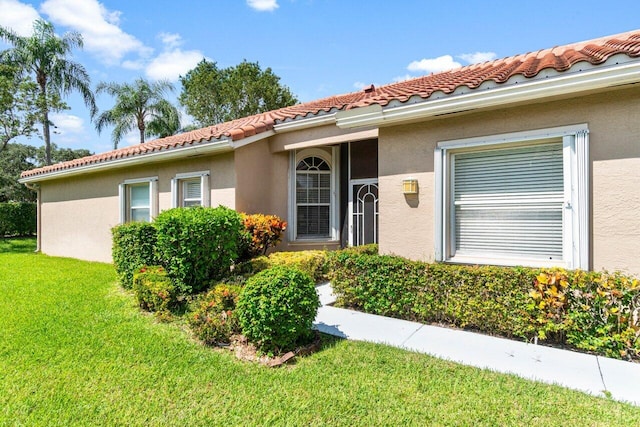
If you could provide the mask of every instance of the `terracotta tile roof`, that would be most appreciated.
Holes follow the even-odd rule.
[[[526,78],[533,78],[543,70],[550,69],[560,72],[568,70],[578,62],[587,62],[594,65],[601,64],[613,55],[624,54],[633,58],[640,57],[640,29],[620,34],[476,64],[375,88],[372,86],[362,91],[329,97],[284,108],[140,144],[28,171],[22,173],[23,178],[145,154],[182,147],[189,146],[214,139],[229,138],[233,141],[239,140],[271,130],[276,124],[284,121],[316,116],[323,113],[356,108],[374,104],[385,106],[394,101],[402,103],[415,96],[427,99],[436,92],[451,94],[459,87],[466,86],[471,89],[477,88],[484,82],[492,81],[498,84],[507,82],[513,76],[520,75]]]

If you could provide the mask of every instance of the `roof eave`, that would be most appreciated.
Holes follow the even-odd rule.
[[[570,94],[576,94],[609,87],[640,82],[640,60],[626,63],[575,72],[566,72],[555,77],[530,81],[460,94],[437,99],[427,99],[423,102],[383,108],[379,105],[372,105],[336,113],[336,125],[343,129],[371,126],[380,126],[405,122],[458,112],[503,106],[516,103]]]
[[[143,154],[81,166],[20,178],[18,182],[25,184],[70,177],[82,174],[91,173],[109,169],[113,169],[138,165],[178,159],[208,154],[218,154],[233,151],[232,141],[228,138],[200,143],[186,147],[176,147],[176,148]]]

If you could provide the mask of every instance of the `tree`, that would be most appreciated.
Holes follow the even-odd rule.
[[[34,126],[37,120],[37,109],[36,105],[37,97],[37,85],[27,76],[21,78],[18,68],[4,63],[0,63],[0,153],[12,139],[19,136],[29,136],[37,132]]]
[[[142,78],[137,78],[133,84],[123,83],[100,83],[96,89],[97,93],[105,92],[116,98],[114,107],[101,113],[95,120],[96,130],[100,133],[106,125],[114,126],[112,133],[112,139],[115,149],[125,134],[137,127],[140,137],[140,143],[144,143],[146,136],[168,136],[177,133],[180,128],[180,116],[177,108],[165,99],[166,93],[174,90],[173,85],[167,81],[149,82]]]
[[[0,26],[0,38],[14,47],[3,52],[1,59],[20,68],[23,73],[30,74],[34,76],[39,89],[39,94],[37,102],[39,113],[38,121],[42,124],[43,135],[45,144],[46,164],[51,164],[51,145],[49,113],[67,107],[60,101],[62,97],[74,91],[80,93],[92,116],[96,113],[95,99],[90,87],[90,79],[84,67],[68,58],[74,48],[83,48],[83,37],[77,32],[69,32],[60,37],[55,34],[53,25],[43,20],[39,19],[33,23],[33,35],[26,37],[17,35],[14,31]]]
[[[179,98],[180,103],[185,107],[187,113],[194,117],[200,126],[208,126],[293,105],[298,102],[296,98],[287,87],[280,84],[280,78],[272,72],[271,68],[267,68],[263,71],[258,64],[245,61],[236,66],[223,69],[218,68],[215,62],[202,60],[196,67],[180,78],[183,88]]]
[[[35,168],[37,165],[35,158],[37,149],[33,146],[21,144],[9,143],[6,147],[0,154],[0,202],[15,201],[20,201],[24,202],[31,201],[35,201],[36,193],[30,190],[22,184],[18,183],[18,179],[23,171]]]
[[[37,194],[18,182],[21,172],[46,165],[46,155],[44,147],[37,148],[33,146],[29,145],[14,143],[9,143],[6,147],[0,154],[0,202],[13,201],[34,201]],[[93,154],[88,150],[82,149],[59,148],[52,142],[51,149],[52,162],[58,162],[67,161]]]

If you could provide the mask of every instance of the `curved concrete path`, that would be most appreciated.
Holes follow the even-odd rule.
[[[321,332],[348,339],[380,343],[426,354],[467,365],[515,375],[532,380],[555,384],[603,397],[608,395],[613,399],[640,405],[640,364],[500,338],[460,330],[445,328],[364,313],[330,306],[336,301],[328,283],[317,287],[322,305],[315,320],[315,327]]]

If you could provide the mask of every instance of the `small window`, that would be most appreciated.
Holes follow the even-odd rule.
[[[181,198],[183,207],[191,207],[202,206],[202,188],[200,179],[191,179],[182,181],[182,196]]]
[[[172,181],[172,207],[191,207],[204,206],[208,207],[210,205],[209,196],[209,171],[198,172],[178,174]]]
[[[128,186],[130,204],[129,209],[129,217],[131,221],[150,221],[151,217],[151,210],[150,183],[142,183],[140,184],[133,184]]]
[[[157,213],[157,178],[145,178],[141,179],[129,180],[120,185],[120,219],[121,223],[134,221],[145,222],[149,222]]]

